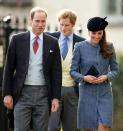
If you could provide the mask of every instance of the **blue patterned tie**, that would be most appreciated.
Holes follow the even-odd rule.
[[[64,60],[67,54],[68,50],[68,44],[67,46],[68,37],[65,37],[64,40],[62,51],[62,56],[63,60]]]

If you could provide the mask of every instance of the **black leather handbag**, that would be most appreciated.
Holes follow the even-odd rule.
[[[97,70],[95,66],[92,65],[86,74],[87,75],[91,75],[97,77],[99,75],[99,71]]]
[[[85,75],[91,75],[97,77],[99,76],[99,72],[96,68],[96,67],[92,65],[88,71]],[[85,84],[92,85],[92,84],[88,82],[84,82],[87,83]]]

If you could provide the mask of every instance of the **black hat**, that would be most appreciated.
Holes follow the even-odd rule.
[[[94,18],[90,18],[88,21],[87,26],[88,30],[93,31],[95,31],[104,30],[105,28],[108,24],[108,22],[104,20],[108,17],[103,18],[99,17],[92,17]]]

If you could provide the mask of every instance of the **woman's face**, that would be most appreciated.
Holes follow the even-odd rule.
[[[103,34],[103,30],[99,30],[101,31],[94,31],[96,32],[90,31],[89,32],[90,42],[94,44],[98,44],[102,38]]]

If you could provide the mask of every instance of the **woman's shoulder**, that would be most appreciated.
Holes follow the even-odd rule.
[[[87,43],[87,41],[85,39],[84,41],[76,42],[75,45],[76,47],[80,47],[85,46],[83,45]]]

